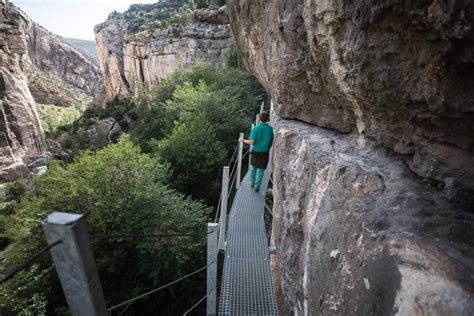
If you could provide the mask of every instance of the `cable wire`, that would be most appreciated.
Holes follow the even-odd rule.
[[[216,213],[214,221],[215,224],[217,221],[217,219],[220,213],[220,211],[222,200],[222,194],[221,192],[218,204]]]
[[[237,180],[236,177],[236,173],[235,176],[231,183],[231,187],[228,193],[228,199],[231,196],[232,192],[233,189]],[[242,156],[242,160],[243,159],[249,154],[250,150],[249,148],[246,153]]]
[[[24,270],[30,266],[34,261],[42,256],[49,251],[49,250],[62,243],[62,239],[57,241],[45,247],[40,250],[35,254],[32,256],[25,262],[8,273],[0,282],[0,284],[2,284],[7,281],[14,277],[16,274]]]
[[[235,159],[235,157],[237,153],[239,148],[239,144],[237,144],[234,150],[234,151],[233,155],[232,155],[230,160],[228,164],[229,166]]]
[[[111,240],[118,239],[125,239],[146,238],[164,238],[185,237],[201,237],[207,235],[207,231],[205,234],[162,234],[138,235],[140,234],[134,235],[93,235],[90,237],[101,239],[107,239]]]
[[[194,275],[206,269],[211,265],[215,262],[214,261],[207,265],[191,273],[173,281],[167,284],[155,289],[145,293],[136,297],[119,304],[111,307],[107,309],[109,313],[118,308],[132,303],[140,299],[172,286],[173,285]]]
[[[207,294],[202,298],[194,305],[188,310],[182,315],[185,316],[186,316],[200,304],[208,297],[209,293]]]

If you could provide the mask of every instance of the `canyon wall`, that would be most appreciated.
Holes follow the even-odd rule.
[[[276,271],[280,276],[286,314],[297,315],[472,315],[474,311],[474,67],[474,8],[470,1],[359,1],[353,2],[310,0],[226,0],[235,39],[247,66],[273,96],[275,117],[274,172],[274,222],[272,239],[277,248]]]
[[[25,35],[27,36],[28,48],[28,55],[33,64],[42,72],[58,78],[63,82],[83,91],[89,95],[93,96],[100,92],[102,85],[102,79],[99,66],[95,60],[61,40],[56,36],[38,24],[27,18],[25,25]]]
[[[154,5],[135,6],[123,14],[112,14],[107,21],[99,25],[95,29],[100,64],[103,73],[106,98],[110,101],[117,97],[121,98],[137,94],[142,87],[148,88],[157,82],[171,75],[181,66],[187,68],[191,67],[200,60],[204,60],[225,66],[229,55],[235,45],[225,8],[211,7],[188,13],[184,21],[179,24],[170,24],[163,26],[155,16],[169,7],[157,8],[163,3],[158,3]],[[134,16],[139,16],[141,21],[147,22],[148,27],[136,31],[132,26]],[[161,20],[172,18],[173,10]]]
[[[37,107],[37,103],[65,106],[84,106],[91,97],[101,90],[101,77],[98,65],[91,59],[84,56],[81,52],[62,42],[55,36],[33,21],[19,8],[5,0],[1,0],[0,31],[0,59],[1,63],[0,86],[0,100],[1,104],[0,121],[0,182],[11,181],[27,176],[30,171],[47,163],[47,149]]]
[[[23,71],[22,66],[25,61],[28,50],[26,38],[20,28],[15,11],[11,11],[4,0],[0,4],[0,65],[1,69],[0,78],[0,181],[10,181],[23,177],[27,170],[27,164],[39,159],[45,154],[47,149],[35,102],[29,90],[27,77]]]

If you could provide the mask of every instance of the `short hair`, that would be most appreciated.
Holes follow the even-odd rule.
[[[269,121],[269,113],[265,111],[263,112],[261,112],[259,116],[261,122],[265,123]]]

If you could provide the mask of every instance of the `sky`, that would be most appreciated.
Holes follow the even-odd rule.
[[[93,29],[95,25],[105,21],[110,12],[114,10],[121,12],[126,11],[131,4],[140,3],[155,3],[159,0],[66,0],[10,0],[14,3],[29,15],[33,20],[54,33],[62,36],[90,40],[95,40]]]

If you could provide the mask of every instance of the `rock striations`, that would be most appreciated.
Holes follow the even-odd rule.
[[[249,70],[253,72],[274,98],[276,140],[274,148],[274,219],[273,240],[277,246],[278,268],[286,313],[300,315],[474,315],[474,5],[466,0],[436,1],[401,1],[227,0],[227,6],[235,38]]]
[[[65,106],[76,105],[85,98],[79,94],[84,94],[92,96],[100,90],[101,84],[100,72],[97,65],[74,48],[62,42],[53,35],[30,19],[17,7],[5,0],[0,0],[0,109],[0,182],[15,180],[24,177],[33,169],[46,163],[47,149],[37,110],[37,102]]]
[[[102,85],[102,80],[98,64],[95,60],[61,40],[56,36],[41,26],[28,19],[25,28],[25,33],[27,37],[28,45],[28,54],[31,61],[41,72],[51,75],[70,85],[83,91],[89,95],[93,96],[100,92]]]
[[[5,0],[0,0],[0,65],[1,69],[0,78],[0,180],[13,180],[23,176],[26,169],[26,163],[31,162],[26,160],[36,160],[46,153],[46,145],[35,102],[29,90],[27,78],[23,71],[22,67],[28,53],[26,37],[20,28],[18,19],[23,17],[18,15],[16,11],[11,11]]]
[[[174,73],[179,66],[190,67],[200,60],[204,60],[222,65],[226,65],[228,55],[235,45],[225,9],[211,6],[207,9],[195,10],[183,10],[188,6],[178,7],[173,7],[170,2],[163,1],[152,5],[135,5],[123,14],[114,13],[110,15],[108,20],[95,28],[99,59],[105,80],[104,84],[107,101],[119,97],[126,97],[136,94],[143,86],[148,87]]]

